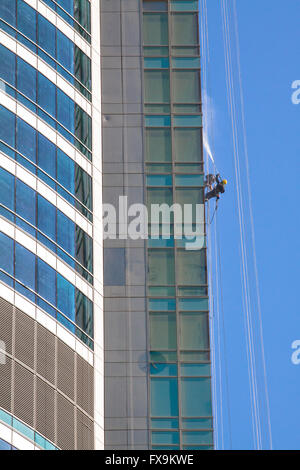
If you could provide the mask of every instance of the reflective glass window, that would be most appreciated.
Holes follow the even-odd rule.
[[[82,52],[81,49],[76,46],[75,47],[75,75],[78,80],[86,87],[89,89],[91,88],[91,62],[87,55]]]
[[[170,127],[171,123],[171,119],[170,116],[161,116],[156,115],[152,116],[145,116],[145,122],[146,126],[151,127]]]
[[[167,1],[165,0],[144,0],[143,3],[143,7],[144,11],[167,11],[168,9]]]
[[[39,73],[38,76],[38,104],[53,117],[56,117],[56,88],[54,84],[43,75]]]
[[[57,307],[69,318],[73,321],[75,321],[75,287],[63,277],[59,274],[57,274]]]
[[[89,32],[91,31],[91,9],[90,2],[87,0],[75,0],[74,7],[74,16],[77,21]]]
[[[89,336],[93,337],[93,306],[91,301],[78,290],[76,290],[76,324],[82,329],[89,334]]]
[[[179,444],[179,432],[169,431],[164,431],[156,432],[156,431],[151,433],[152,437],[152,443],[155,444]]]
[[[174,299],[149,299],[149,310],[156,311],[174,311],[176,308],[176,300]]]
[[[212,412],[211,401],[211,388],[210,379],[204,378],[186,378],[181,380],[181,399],[182,415],[186,417],[207,416],[211,416]]]
[[[74,1],[75,0],[57,0],[57,3],[61,6],[62,6],[64,10],[65,10],[72,15],[73,15]]]
[[[168,162],[172,160],[171,147],[171,129],[151,129],[147,128],[145,136],[146,160],[150,162]]]
[[[93,243],[92,238],[81,229],[80,227],[76,225],[75,233],[76,249],[76,259],[84,266],[92,272],[93,265],[92,267],[93,261],[92,257],[93,249],[92,245]]]
[[[22,182],[21,180],[17,179],[16,182],[16,213],[18,214],[33,225],[37,224],[36,223],[36,194],[34,190],[27,185]]]
[[[68,252],[71,256],[75,257],[75,226],[74,222],[64,215],[61,211],[57,210],[57,243]]]
[[[23,60],[17,57],[17,86],[18,90],[30,99],[36,103],[36,77],[37,73],[36,69]]]
[[[144,74],[145,94],[144,98],[146,103],[168,103],[170,100],[170,93],[169,70],[146,70]]]
[[[15,277],[25,285],[35,291],[35,255],[31,252],[16,242],[15,251]]]
[[[201,419],[183,419],[182,421],[183,429],[211,429],[213,426],[212,418],[203,418]]]
[[[12,448],[11,444],[8,443],[2,439],[0,439],[0,450],[4,450],[2,451],[8,450],[12,450]]]
[[[42,134],[38,133],[38,165],[50,175],[54,178],[56,178],[56,146],[50,141],[45,137]]]
[[[202,160],[202,154],[201,129],[196,129],[186,128],[182,129],[176,128],[174,130],[174,146],[175,160],[178,162],[197,162]]]
[[[6,171],[2,168],[0,166],[0,185],[1,189],[0,194],[0,203],[4,205],[13,211],[14,211],[14,202],[15,184],[14,179],[15,181],[14,175]]]
[[[150,285],[171,285],[175,283],[175,272],[174,265],[175,267],[174,256],[174,250],[167,250],[161,249],[159,250],[148,250],[149,275],[148,278]]]
[[[165,13],[145,13],[143,22],[144,44],[147,45],[168,45],[168,15]]]
[[[176,273],[177,277],[177,281],[179,285],[202,285],[206,284],[206,255],[205,250],[192,251],[182,250],[178,250],[177,255]]]
[[[43,49],[53,57],[56,57],[56,30],[54,25],[45,19],[45,17],[39,14],[38,17],[38,43],[42,49]]]
[[[16,5],[15,1],[9,0],[1,0],[0,5],[0,17],[4,20],[10,24],[14,26],[16,25]]]
[[[44,198],[38,194],[38,210],[37,225],[38,229],[49,237],[54,241],[56,237],[56,208],[49,202]]]
[[[197,15],[192,13],[183,13],[181,14],[172,14],[172,41],[173,45],[197,45],[198,41],[198,24]]]
[[[187,313],[181,312],[180,317],[180,345],[181,349],[186,350],[204,350],[209,348],[208,320],[208,317],[206,313]]]
[[[57,89],[57,120],[73,133],[75,132],[74,125],[74,119],[75,105],[74,101],[69,98],[66,94],[59,89]]]
[[[205,444],[213,444],[213,433],[210,431],[201,431],[199,432],[183,432],[182,434],[182,438],[183,444],[190,444],[194,445]]]
[[[0,128],[0,139],[4,141],[9,145],[14,148],[15,148],[15,115],[11,112],[2,106],[1,105],[0,110],[1,125]]]
[[[160,416],[164,417],[173,416],[178,416],[178,395],[177,378],[151,378],[150,384],[151,394],[150,392],[151,400],[151,416]]]
[[[18,28],[22,33],[34,42],[36,42],[36,10],[32,8],[26,3],[22,0],[18,0],[17,4],[17,8]]]
[[[82,141],[89,149],[91,149],[92,143],[92,124],[91,117],[86,113],[76,104],[75,105],[75,133],[76,137]]]
[[[67,70],[73,74],[74,74],[74,45],[61,31],[57,30],[57,59]]]
[[[183,189],[179,188],[177,189],[176,190],[176,202],[182,205],[187,204],[203,204],[204,202],[203,194],[203,190],[199,189]]]
[[[74,174],[75,162],[70,158],[63,152],[58,148],[57,151],[57,179],[59,183],[67,189],[74,195]]]
[[[17,150],[33,162],[36,163],[36,130],[29,125],[24,121],[20,119],[17,119]]]
[[[150,315],[150,348],[153,350],[161,350],[176,349],[177,345],[176,326],[176,314],[174,313],[160,312],[162,313],[154,313]]]
[[[54,305],[56,304],[56,271],[47,264],[38,258],[37,261],[37,292],[40,296],[44,298]]]
[[[189,103],[200,102],[200,71],[185,70],[177,71],[173,71],[172,77],[173,91],[173,98],[175,103]]]
[[[4,270],[9,274],[13,276],[14,272],[13,260],[14,260],[13,252],[14,244],[13,240],[4,234],[5,233],[0,232],[0,268]]]
[[[5,81],[14,86],[15,86],[16,65],[15,58],[15,54],[8,49],[2,45],[0,45],[0,78]]]

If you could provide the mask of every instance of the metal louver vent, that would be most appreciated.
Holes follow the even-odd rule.
[[[15,314],[15,355],[17,359],[18,359],[32,369],[34,368],[34,321],[27,315],[20,311],[21,310],[16,309]]]
[[[14,414],[22,420],[31,426],[33,426],[34,394],[34,377],[33,373],[29,371],[25,368],[17,363],[15,363],[14,380]]]
[[[11,404],[12,392],[11,387],[12,383],[12,361],[9,357],[5,356],[3,361],[1,361],[6,363],[0,365],[0,406],[10,412],[11,410]]]
[[[13,306],[5,300],[0,299],[0,341],[4,342],[6,352],[10,354],[12,353],[12,330],[13,310]]]
[[[62,395],[58,393],[57,396],[57,443],[59,447],[65,450],[73,450],[75,446],[74,431],[74,406],[66,399]]]
[[[55,380],[55,336],[50,332],[42,326],[38,324],[37,327],[37,373],[44,377],[45,379],[54,384]]]
[[[58,340],[57,359],[57,388],[65,394],[72,399],[74,399],[74,381],[75,377],[74,370],[75,365],[74,356],[74,352],[60,340]]]
[[[52,441],[56,440],[55,439],[55,390],[49,385],[41,379],[37,378],[36,387],[36,430],[45,436]]]
[[[77,355],[77,401],[78,405],[82,408],[91,416],[93,416],[93,409],[94,391],[93,368],[85,361],[81,357]]]
[[[93,421],[83,414],[81,411],[77,410],[77,450],[92,450],[94,446],[94,442]]]

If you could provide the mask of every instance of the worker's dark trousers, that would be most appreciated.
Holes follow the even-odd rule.
[[[217,197],[217,193],[218,194],[216,190],[214,188],[213,190],[209,192],[205,195],[205,199],[208,200],[214,197]]]

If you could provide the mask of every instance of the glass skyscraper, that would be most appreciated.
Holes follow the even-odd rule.
[[[196,0],[0,0],[0,120],[0,449],[211,449],[213,445],[204,196],[198,4]],[[147,206],[150,214],[154,204],[176,204],[200,206],[201,224],[192,222],[188,229],[193,236],[193,249],[187,232],[183,238],[177,238],[180,227],[171,215],[171,236],[163,237],[164,224],[149,215],[149,239],[144,226],[139,237],[128,237],[128,225],[138,204]],[[108,233],[103,217],[109,204],[118,212],[114,233]]]

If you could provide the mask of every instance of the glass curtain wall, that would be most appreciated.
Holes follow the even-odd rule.
[[[158,225],[159,236],[148,239],[148,293],[150,361],[150,405],[152,449],[212,449],[213,444],[208,307],[208,299],[204,207],[204,183],[202,145],[202,132],[198,6],[198,0],[143,0],[144,65],[144,98],[147,199],[149,211],[152,204],[180,204],[183,210],[184,204],[199,204],[202,216],[201,226],[193,239],[199,249],[191,251],[187,249],[189,238],[176,239],[176,233],[181,227],[171,225],[171,238],[162,238],[162,225]],[[188,229],[193,232],[195,219]]]

